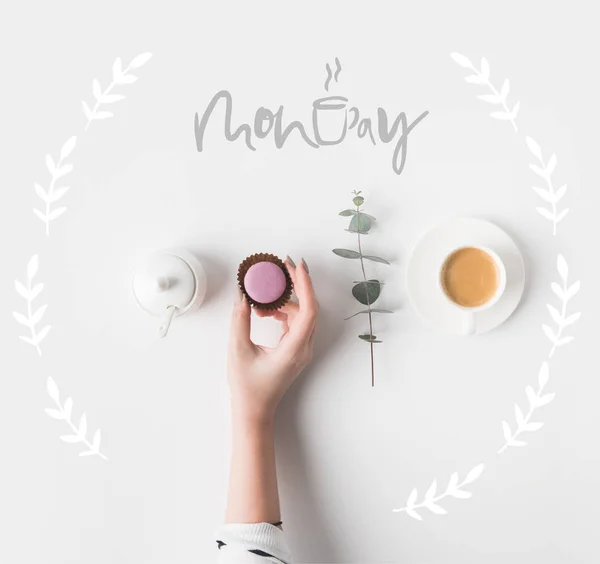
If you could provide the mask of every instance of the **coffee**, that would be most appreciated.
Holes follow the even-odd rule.
[[[500,283],[500,278],[497,265],[493,257],[482,249],[471,247],[467,247],[456,250],[446,260],[441,271],[441,282],[443,290],[452,301],[461,306],[469,308],[480,307],[494,298]]]

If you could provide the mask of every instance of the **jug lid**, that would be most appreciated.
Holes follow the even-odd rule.
[[[136,300],[142,309],[154,315],[163,316],[168,307],[173,306],[177,309],[175,314],[180,315],[193,305],[198,293],[198,279],[192,267],[185,259],[171,251],[158,251],[148,256],[140,265],[133,275],[133,292]]]

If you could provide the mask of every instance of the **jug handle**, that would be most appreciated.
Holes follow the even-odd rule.
[[[167,307],[163,318],[158,330],[158,336],[163,339],[166,336],[170,326],[171,322],[176,311],[177,307],[173,305]]]

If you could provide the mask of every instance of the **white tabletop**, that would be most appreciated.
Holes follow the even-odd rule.
[[[506,3],[493,7],[462,1],[451,5],[308,3],[295,10],[280,3],[197,4],[155,10],[142,3],[58,7],[39,1],[35,10],[16,4],[0,25],[3,62],[1,182],[5,196],[0,211],[3,246],[2,378],[0,392],[2,461],[0,561],[30,563],[205,563],[199,553],[214,550],[213,531],[224,515],[229,447],[225,350],[237,265],[247,255],[260,251],[307,260],[322,307],[314,362],[283,401],[276,426],[284,524],[297,562],[516,563],[594,562],[600,555],[595,536],[599,465],[595,320],[600,311],[597,257],[599,191],[595,138],[597,41],[592,14],[571,4],[559,13],[546,3]],[[471,340],[443,333],[424,324],[409,303],[405,279],[409,252],[429,228],[455,216],[481,217],[499,225],[515,241],[524,257],[527,279],[522,302],[506,323]],[[167,339],[156,339],[158,320],[139,311],[131,293],[131,271],[138,257],[171,245],[195,252],[207,272],[208,296],[198,311],[174,320]],[[312,102],[327,96],[343,96],[371,123],[374,145],[364,122],[337,145],[309,146],[295,129],[280,149],[272,132],[263,139],[251,134],[255,151],[224,136],[225,99],[218,103],[205,131],[203,151],[198,153],[193,122],[221,89],[232,94],[232,129],[253,123],[257,108],[282,109],[284,128],[296,119],[313,139]],[[363,241],[364,251],[390,260],[391,266],[368,262],[368,274],[386,283],[377,306],[395,313],[375,317],[375,387],[371,389],[368,345],[356,337],[366,329],[364,315],[343,321],[358,309],[350,288],[360,274],[358,262],[334,256],[333,247],[355,248],[355,237],[344,231],[349,220],[336,214],[351,205],[351,190],[362,190],[376,225]],[[403,110],[410,122],[426,111],[430,112],[408,135],[405,169],[398,175],[392,167],[394,144],[381,142],[377,108],[387,111],[388,127]],[[107,89],[117,55],[123,68],[146,51],[129,72],[138,81],[116,85],[110,92],[125,99],[99,105],[87,129],[82,100],[94,111],[93,79]],[[464,82],[472,72],[449,57],[455,51],[469,58],[480,74],[490,69],[489,81],[498,92],[509,78],[505,104],[490,103],[491,87]],[[74,432],[66,421],[53,419],[44,410],[57,408],[51,377],[62,409],[70,396],[73,426],[86,414],[85,444],[60,441]],[[277,338],[277,326],[263,319],[252,328],[255,339],[267,343]],[[50,166],[61,170],[48,209],[33,184],[50,189]],[[335,136],[344,113],[323,114],[323,135]],[[543,166],[525,137],[535,139],[551,172],[542,179],[529,165]],[[553,233],[553,223],[535,209],[570,210]],[[531,187],[550,192],[555,195],[565,183],[569,187],[555,207]],[[327,62],[335,72],[335,56],[343,69],[325,90]],[[28,285],[28,264],[36,294],[15,291],[14,280]],[[47,304],[32,330],[11,316],[14,311],[28,322]],[[490,112],[515,112],[514,122],[490,117]],[[49,238],[33,207],[49,220]]]

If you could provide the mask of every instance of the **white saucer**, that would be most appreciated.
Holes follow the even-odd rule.
[[[426,233],[413,250],[407,268],[407,287],[411,302],[419,314],[437,328],[447,332],[460,335],[462,330],[463,322],[462,312],[446,300],[438,282],[439,270],[446,256],[456,247],[473,245],[487,247],[496,252],[505,264],[507,275],[507,285],[504,293],[496,304],[476,314],[476,334],[484,333],[498,326],[509,318],[516,308],[523,293],[525,282],[525,270],[523,258],[517,246],[507,233],[492,223],[480,219],[466,218],[456,218],[436,227]]]

